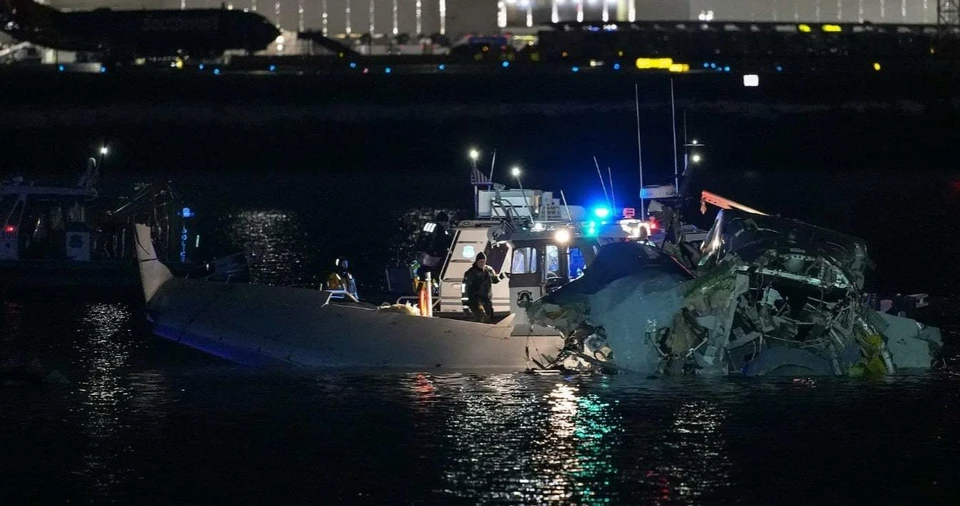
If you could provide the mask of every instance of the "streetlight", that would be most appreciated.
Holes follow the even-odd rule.
[[[524,208],[526,208],[528,212],[528,215],[532,221],[532,211],[531,211],[526,198],[524,189],[520,178],[521,174],[521,170],[519,166],[515,166],[511,168],[511,173],[516,179],[520,188],[523,201]]]
[[[704,159],[698,151],[694,151],[691,155],[691,148],[698,150],[705,147],[706,145],[701,143],[696,139],[692,139],[690,143],[684,144],[685,151],[684,154],[684,173],[686,173],[689,163],[698,164]]]

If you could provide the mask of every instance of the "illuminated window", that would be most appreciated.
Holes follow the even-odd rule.
[[[579,247],[571,247],[568,254],[569,278],[571,281],[583,275],[583,270],[585,267],[585,260]]]
[[[546,250],[546,257],[545,262],[546,270],[548,274],[560,275],[559,271],[560,267],[559,262],[559,248],[555,245],[547,245]]]
[[[514,274],[528,274],[537,272],[537,249],[532,247],[526,247],[515,250],[512,261],[511,272]]]

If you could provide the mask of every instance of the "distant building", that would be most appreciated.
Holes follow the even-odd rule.
[[[453,40],[466,33],[490,34],[504,29],[543,25],[555,21],[642,20],[791,21],[821,22],[936,23],[937,0],[230,0],[223,4],[226,8],[254,10],[277,22],[283,30],[325,30],[328,35],[358,35],[371,32],[384,35],[405,34],[409,35],[443,33]],[[48,0],[49,4],[63,9],[88,10],[100,7],[119,9],[188,8],[219,8],[221,3],[214,0]]]

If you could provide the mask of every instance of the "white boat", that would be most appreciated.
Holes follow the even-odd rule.
[[[494,325],[449,319],[417,316],[368,307],[350,302],[333,302],[330,291],[252,284],[229,284],[175,277],[156,257],[148,227],[137,224],[137,251],[148,316],[157,335],[237,363],[249,365],[285,365],[315,368],[369,368],[458,370],[489,369],[523,370],[535,366],[534,360],[543,363],[556,356],[564,342],[560,336],[513,336],[513,318],[509,317]]]

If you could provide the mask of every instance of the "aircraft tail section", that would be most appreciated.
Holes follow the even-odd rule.
[[[169,269],[159,261],[154,248],[151,235],[151,230],[147,225],[136,224],[136,248],[142,285],[146,302],[149,303],[161,286],[174,277]]]

